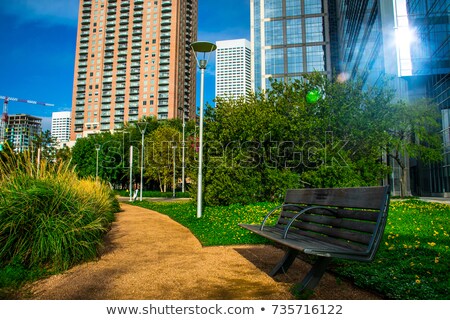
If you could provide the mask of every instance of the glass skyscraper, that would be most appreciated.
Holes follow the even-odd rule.
[[[445,153],[443,164],[425,165],[412,159],[411,164],[411,190],[416,195],[450,195],[450,39],[450,0],[251,0],[251,22],[253,89],[256,91],[270,87],[269,79],[300,78],[303,74],[316,70],[330,77],[337,76],[345,79],[361,77],[367,87],[385,84],[383,79],[390,78],[399,99],[410,100],[425,97],[431,98],[438,104],[442,113],[442,130]],[[393,187],[394,195],[399,186],[394,164],[394,172],[390,182]]]
[[[378,85],[385,76],[392,76],[392,82],[399,98],[410,100],[425,97],[433,99],[439,106],[442,112],[443,140],[445,147],[445,158],[443,164],[425,165],[413,159],[411,163],[411,191],[418,195],[442,195],[450,191],[450,92],[449,88],[450,54],[450,1],[443,0],[336,0],[338,40],[334,45],[338,48],[339,56],[338,72],[350,78],[360,75],[368,86]],[[395,192],[398,182],[394,173],[391,183]]]
[[[270,88],[270,78],[277,80],[288,78],[300,78],[303,74],[314,71],[318,71],[329,76],[332,74],[332,63],[330,42],[329,13],[328,1],[316,0],[251,0],[251,29],[253,81],[253,90]]]
[[[438,165],[425,166],[418,163],[412,170],[417,173],[416,178],[416,191],[420,194],[448,194],[450,190],[450,0],[406,0],[406,8],[409,25],[412,34],[411,49],[411,76],[406,78],[409,83],[409,90],[411,98],[425,96],[431,98],[438,104],[442,115],[442,128],[444,148],[444,162]]]

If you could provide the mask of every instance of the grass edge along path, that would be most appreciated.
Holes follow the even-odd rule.
[[[377,292],[389,299],[450,299],[450,279],[447,274],[450,267],[450,206],[444,204],[423,202],[418,200],[407,200],[405,201],[391,201],[389,212],[388,221],[380,248],[374,261],[370,263],[353,262],[336,259],[331,267],[336,276],[350,279],[357,285],[362,288]],[[251,244],[266,244],[271,242],[240,227],[238,223],[260,223],[267,212],[276,207],[276,203],[258,203],[244,206],[237,204],[226,207],[205,207],[203,215],[200,219],[196,217],[196,207],[194,202],[142,202],[133,202],[133,204],[165,214],[186,227],[195,235],[204,246]]]

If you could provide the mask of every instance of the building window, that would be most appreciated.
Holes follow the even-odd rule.
[[[266,56],[265,63],[266,61],[265,73],[268,74],[284,74],[284,50],[283,48],[279,48],[277,49],[272,49],[266,50]]]
[[[297,16],[301,14],[301,2],[297,0],[286,0],[286,16]],[[306,3],[305,6],[306,8]]]
[[[305,6],[304,4],[305,10],[305,14],[319,14],[323,12],[322,4],[322,0],[304,0]],[[291,1],[293,0],[289,0]]]
[[[305,19],[305,24],[306,42],[322,42],[324,41],[323,30],[323,18],[321,17],[316,17],[312,18],[309,18]]]
[[[299,19],[290,19],[286,21],[286,24],[287,44],[301,44],[302,42],[302,37],[301,20]]]
[[[307,72],[320,71],[325,71],[325,63],[324,58],[325,54],[324,53],[325,47],[321,46],[313,46],[309,47],[306,47],[307,57]]]
[[[282,5],[280,5],[280,1],[278,0],[268,0],[264,1],[264,6],[265,18],[269,18],[282,17],[283,15],[282,9]]]
[[[281,20],[277,20],[279,21],[269,21],[265,22],[265,46],[282,45],[283,43],[283,24]]]
[[[288,72],[291,73],[299,73],[303,72],[303,48],[299,47],[295,47],[293,48],[289,48],[287,49],[288,61]]]

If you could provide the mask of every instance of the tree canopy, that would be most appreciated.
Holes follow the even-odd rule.
[[[205,113],[204,140],[204,194],[206,205],[223,205],[280,199],[284,196],[286,189],[308,187],[345,187],[379,185],[391,169],[384,159],[387,154],[402,165],[399,154],[407,154],[425,161],[439,161],[441,156],[441,142],[437,108],[425,100],[411,103],[395,100],[395,94],[387,85],[374,88],[364,88],[361,81],[346,81],[330,80],[318,73],[305,76],[302,80],[271,82],[271,88],[267,91],[254,93],[245,98],[235,99],[216,99],[216,107],[208,106]],[[118,186],[127,186],[129,179],[129,146],[134,145],[138,151],[133,162],[134,181],[138,181],[142,132],[137,123],[125,124],[122,132],[98,134],[78,140],[72,151],[72,160],[80,176],[95,175],[95,145],[100,144],[100,163],[99,176]],[[145,139],[145,182],[148,187],[164,191],[172,185],[173,169],[173,145],[177,146],[175,157],[176,177],[181,176],[182,124],[180,120],[170,120],[158,121],[153,118],[145,118],[140,122],[146,122]],[[192,189],[196,189],[198,140],[195,121],[187,121],[186,126],[186,174]]]

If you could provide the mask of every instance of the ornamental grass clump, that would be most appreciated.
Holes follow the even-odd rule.
[[[64,270],[79,262],[94,259],[102,242],[102,238],[114,219],[114,213],[118,211],[118,203],[109,187],[102,182],[91,179],[78,179],[75,172],[71,169],[67,163],[49,163],[43,160],[38,167],[29,153],[15,154],[10,151],[7,155],[3,153],[0,159],[0,268],[13,262],[22,264],[25,268],[33,268],[37,267],[57,271]]]

